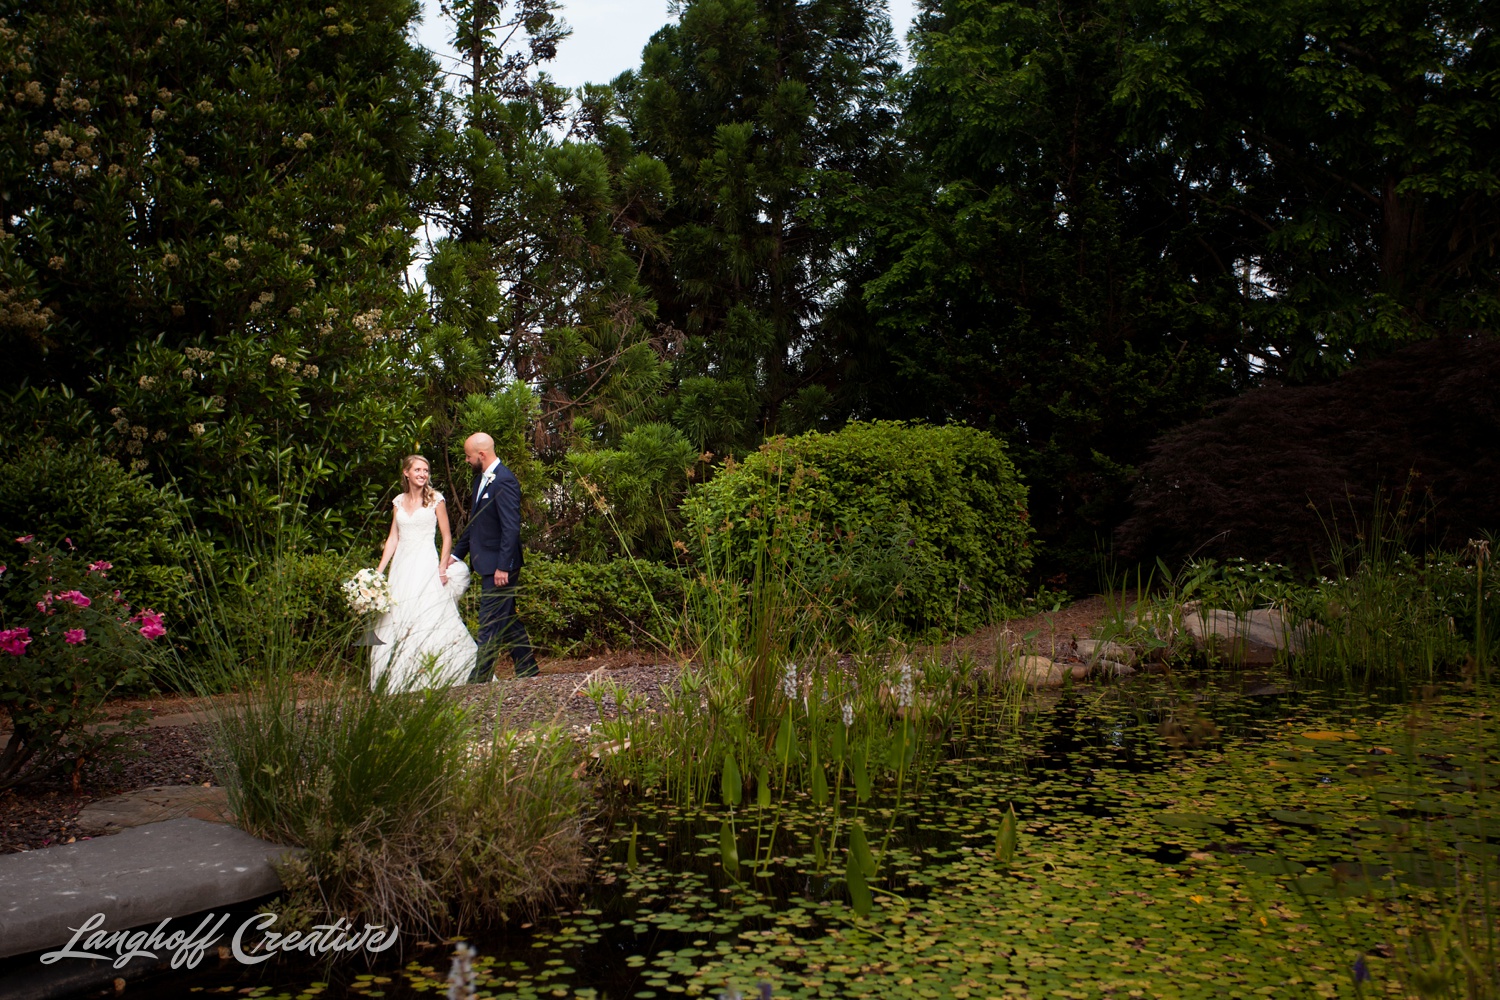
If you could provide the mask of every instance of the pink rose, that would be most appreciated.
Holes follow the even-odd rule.
[[[162,623],[163,616],[150,609],[143,609],[130,620],[141,623],[140,633],[145,639],[152,640],[165,635],[166,631]]]
[[[62,601],[66,601],[80,608],[91,606],[91,599],[86,595],[76,590],[71,590],[58,595],[57,600]]]
[[[15,656],[21,656],[25,654],[26,647],[32,640],[29,633],[29,629],[24,627],[0,631],[0,652]]]
[[[8,570],[8,566],[5,564],[0,564],[0,575],[2,575]]]
[[[88,568],[89,572],[97,572],[103,577],[108,570],[112,569],[112,564],[104,560],[100,560],[91,564]]]
[[[19,544],[28,544],[34,540],[34,535],[28,534],[16,538],[15,541]]]
[[[74,645],[83,644],[86,640],[86,633],[83,628],[66,630],[64,636],[64,640],[67,644]]]

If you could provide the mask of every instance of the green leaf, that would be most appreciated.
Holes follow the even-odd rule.
[[[741,805],[743,790],[743,779],[739,768],[732,752],[726,752],[721,779],[721,795],[724,806],[735,807]]]
[[[851,825],[849,836],[849,855],[857,871],[866,877],[873,877],[877,870],[876,864],[871,851],[864,831],[860,822],[856,820]]]
[[[796,746],[795,728],[792,721],[790,711],[782,717],[775,741],[775,749],[776,759],[784,766],[788,766],[791,762]]]
[[[1013,860],[1017,844],[1017,819],[1012,805],[1009,805],[1000,825],[996,840],[996,857],[1003,864],[1009,864]]]
[[[867,801],[871,794],[871,785],[864,750],[861,748],[854,751],[851,769],[855,785],[857,800],[861,802]]]
[[[739,859],[736,838],[732,823],[728,820],[724,820],[721,824],[719,838],[722,863],[725,871],[733,877],[737,878],[739,873]]]
[[[845,878],[850,895],[852,908],[861,917],[869,916],[873,906],[873,897],[864,875],[851,850],[846,856]]]
[[[769,769],[763,764],[758,771],[757,780],[757,804],[759,808],[765,809],[770,807],[772,799]]]

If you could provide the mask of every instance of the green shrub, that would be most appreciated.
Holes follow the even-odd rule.
[[[967,427],[871,422],[852,424],[837,432],[774,438],[739,465],[727,464],[712,480],[697,489],[684,504],[684,514],[705,558],[716,569],[749,580],[757,571],[797,576],[805,587],[838,604],[847,616],[874,616],[914,633],[979,626],[1020,596],[1032,555],[1025,489],[998,439]]]
[[[534,644],[563,656],[664,640],[683,609],[686,583],[683,575],[674,568],[640,559],[622,559],[601,563],[564,563],[533,555],[528,558],[519,599],[519,612]]]
[[[183,524],[186,504],[170,489],[158,488],[83,444],[60,448],[32,439],[5,449],[6,476],[0,477],[0,539],[32,535],[47,545],[69,548],[87,561],[108,560],[112,565],[109,579],[139,606],[149,606],[164,614],[173,633],[184,618],[189,559]]]
[[[569,512],[576,521],[567,532],[566,552],[577,557],[599,561],[624,552],[653,559],[668,559],[672,553],[677,511],[698,454],[682,432],[668,424],[646,423],[624,434],[617,449],[575,447],[566,454]]]

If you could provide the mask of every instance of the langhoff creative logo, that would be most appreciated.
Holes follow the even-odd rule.
[[[171,968],[196,968],[207,950],[223,940],[223,930],[231,915],[207,914],[195,929],[166,932],[171,918],[162,920],[154,930],[110,931],[103,929],[105,914],[97,913],[73,930],[73,938],[61,949],[45,953],[39,959],[45,965],[67,958],[110,961],[116,970],[136,958],[158,960],[160,953],[171,953]],[[393,946],[399,935],[399,927],[365,924],[360,932],[342,918],[332,924],[319,924],[307,931],[280,933],[267,930],[277,919],[275,914],[261,913],[243,920],[230,938],[229,949],[237,961],[249,965],[262,963],[278,952],[303,952],[313,956],[336,952],[382,952]],[[259,939],[247,943],[246,934],[260,930]]]

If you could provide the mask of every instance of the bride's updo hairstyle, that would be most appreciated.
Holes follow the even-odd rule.
[[[436,501],[436,494],[431,484],[431,463],[421,454],[412,454],[405,457],[402,463],[403,491],[409,488],[408,476],[413,465],[419,461],[429,465],[429,479],[422,489],[422,507],[432,507]]]

